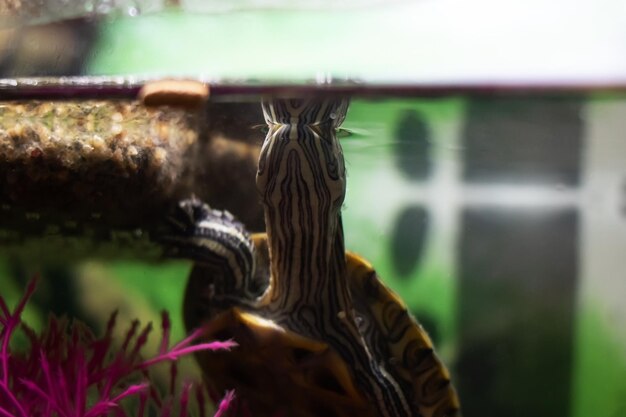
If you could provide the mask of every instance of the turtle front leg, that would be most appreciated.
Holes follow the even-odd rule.
[[[185,323],[188,330],[195,328],[220,312],[234,305],[254,305],[266,289],[268,284],[268,276],[255,273],[255,244],[259,239],[253,239],[242,224],[235,219],[229,212],[216,210],[196,199],[188,199],[180,202],[168,218],[170,228],[158,238],[165,246],[166,257],[190,259],[194,264],[188,282],[183,306]],[[262,268],[260,272],[266,272],[266,268]]]

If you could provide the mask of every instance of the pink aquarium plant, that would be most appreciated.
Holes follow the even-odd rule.
[[[85,324],[75,321],[70,325],[68,320],[51,317],[46,328],[38,335],[21,321],[21,315],[29,299],[35,290],[37,280],[33,278],[27,287],[24,295],[14,310],[10,311],[4,299],[0,296],[0,417],[143,417],[148,415],[166,417],[173,416],[188,417],[194,411],[201,417],[206,417],[204,386],[200,383],[185,382],[176,396],[176,361],[181,357],[200,350],[221,350],[235,347],[236,343],[229,341],[191,344],[200,338],[203,329],[196,330],[179,343],[169,348],[170,322],[167,313],[162,314],[162,337],[159,350],[155,358],[143,359],[139,352],[145,344],[151,329],[150,324],[139,332],[139,322],[133,322],[121,346],[117,349],[112,342],[112,331],[115,325],[116,313],[112,314],[103,337],[97,338]],[[169,392],[164,396],[150,380],[149,367],[165,361],[172,362]],[[227,392],[217,407],[214,417],[225,417],[234,411],[234,392]],[[11,340],[18,328],[26,334],[28,347],[19,351],[12,351]]]

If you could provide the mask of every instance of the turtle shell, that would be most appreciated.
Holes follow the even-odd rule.
[[[355,309],[359,318],[361,333],[374,357],[385,362],[386,368],[392,373],[395,380],[403,387],[403,391],[408,392],[415,407],[423,417],[453,417],[460,416],[460,401],[450,381],[450,374],[445,366],[436,355],[431,339],[415,318],[411,315],[402,299],[384,284],[370,264],[356,254],[347,252],[346,256],[347,272]]]
[[[197,358],[209,385],[218,392],[234,388],[247,403],[254,416],[275,416],[277,412],[296,417],[377,417],[376,408],[372,406],[372,399],[365,398],[356,386],[350,368],[335,350],[323,341],[304,337],[267,319],[244,302],[211,303],[211,295],[206,293],[207,271],[201,266],[195,266],[190,276],[184,302],[185,327],[192,329],[202,325],[206,326],[205,339],[232,339],[240,345],[229,352],[198,352]],[[346,256],[348,279],[361,334],[373,356],[381,362],[407,395],[415,411],[413,417],[460,417],[458,398],[451,384],[448,371],[435,354],[429,337],[408,311],[401,299],[383,284],[371,266],[359,256],[348,252]],[[254,235],[256,274],[256,282],[268,282],[269,258],[265,234]]]

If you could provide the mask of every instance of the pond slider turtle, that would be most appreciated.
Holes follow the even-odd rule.
[[[211,386],[220,391],[234,387],[255,416],[271,416],[280,410],[284,416],[305,417],[400,417],[451,417],[460,415],[459,402],[446,369],[436,356],[430,339],[397,295],[386,287],[369,264],[357,255],[345,251],[340,211],[345,193],[345,171],[342,151],[334,132],[347,112],[347,100],[340,99],[284,100],[264,101],[263,108],[269,130],[260,155],[257,184],[265,210],[266,234],[251,235],[229,213],[213,210],[196,200],[182,201],[172,219],[178,231],[168,238],[173,256],[192,258],[194,263],[184,299],[184,319],[188,330],[205,324],[207,339],[234,339],[240,346],[228,352],[198,353],[197,359]]]

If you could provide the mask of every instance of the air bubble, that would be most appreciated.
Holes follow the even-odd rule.
[[[140,10],[138,7],[134,6],[130,6],[127,10],[127,15],[130,17],[135,17],[139,15],[140,14]]]

